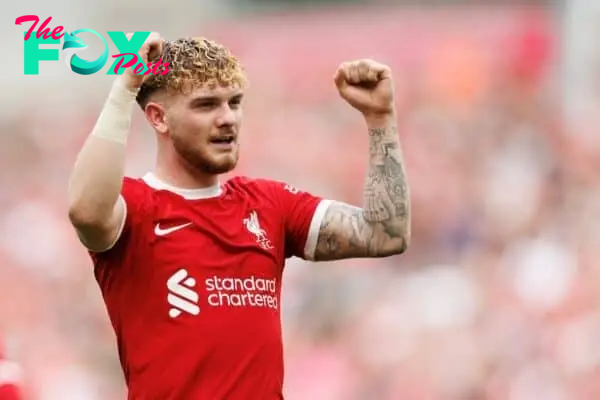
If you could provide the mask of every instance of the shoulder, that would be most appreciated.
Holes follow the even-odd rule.
[[[234,176],[226,181],[225,185],[232,188],[243,189],[259,189],[268,187],[273,185],[274,181],[268,179],[251,177],[247,176]]]
[[[136,207],[141,206],[147,206],[153,202],[156,196],[155,195],[157,191],[152,187],[141,177],[135,177],[125,176],[123,179],[121,191],[121,197],[127,205],[125,206],[132,206]]]
[[[125,176],[122,183],[122,190],[124,191],[138,193],[149,193],[152,189],[141,177],[137,177]]]
[[[274,180],[262,178],[256,178],[245,176],[236,176],[225,182],[224,187],[231,192],[237,192],[252,197],[260,197],[272,199],[279,199],[281,191],[285,190],[286,185],[285,183]]]
[[[286,182],[277,180],[262,178],[254,178],[246,176],[236,176],[228,180],[225,184],[225,186],[233,190],[253,192],[262,192],[271,194],[275,194],[283,192],[297,193],[298,189],[292,185]]]

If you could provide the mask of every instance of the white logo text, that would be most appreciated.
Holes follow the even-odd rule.
[[[276,278],[270,279],[253,277],[243,278],[218,277],[214,276],[205,280],[205,283],[208,296],[208,304],[215,307],[229,306],[232,307],[262,307],[278,309]]]

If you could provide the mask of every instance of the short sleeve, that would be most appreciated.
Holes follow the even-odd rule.
[[[284,217],[286,244],[286,257],[296,256],[306,260],[314,260],[314,256],[321,224],[322,221],[331,202],[330,200],[302,191],[291,185],[283,183],[277,183],[276,186],[277,195],[280,201]]]
[[[145,215],[147,215],[150,204],[150,194],[146,185],[139,181],[131,178],[125,177],[123,181],[122,189],[119,197],[119,201],[123,202],[124,208],[124,215],[118,232],[112,244],[102,251],[90,252],[97,255],[114,252],[121,248],[123,243],[129,241],[132,231],[136,226],[141,224]]]

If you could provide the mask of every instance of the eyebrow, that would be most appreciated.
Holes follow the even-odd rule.
[[[192,99],[190,103],[192,106],[195,105],[205,103],[216,102],[220,102],[224,99],[223,98],[219,96],[210,95],[206,96],[199,96]],[[230,100],[233,99],[240,99],[243,97],[243,93],[238,93],[232,96],[231,96]]]
[[[192,99],[190,103],[193,105],[200,103],[211,102],[217,102],[221,101],[221,98],[217,96],[199,96]]]

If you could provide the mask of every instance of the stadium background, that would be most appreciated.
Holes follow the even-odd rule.
[[[0,32],[3,36],[0,155],[0,331],[6,356],[20,363],[29,398],[47,400],[120,399],[125,393],[113,336],[87,257],[67,223],[65,204],[67,179],[76,154],[98,115],[112,79],[102,73],[81,77],[67,70],[62,62],[42,62],[39,76],[23,76],[23,29],[14,25],[14,18],[27,14],[54,17],[51,26],[62,25],[71,30],[156,30],[166,37],[205,35],[227,44],[245,62],[252,84],[246,103],[242,158],[236,173],[284,180],[320,195],[359,204],[367,158],[367,140],[361,118],[338,98],[330,78],[340,62],[368,56],[389,64],[395,70],[401,136],[412,192],[414,241],[405,256],[379,260],[345,261],[319,265],[290,260],[284,281],[283,308],[286,354],[286,393],[288,399],[519,400],[600,399],[600,267],[600,203],[598,119],[598,48],[600,3],[592,1],[441,1],[397,2],[321,1],[115,0],[86,2],[37,0],[5,3]],[[137,112],[129,152],[127,173],[140,176],[153,165],[154,138]]]

